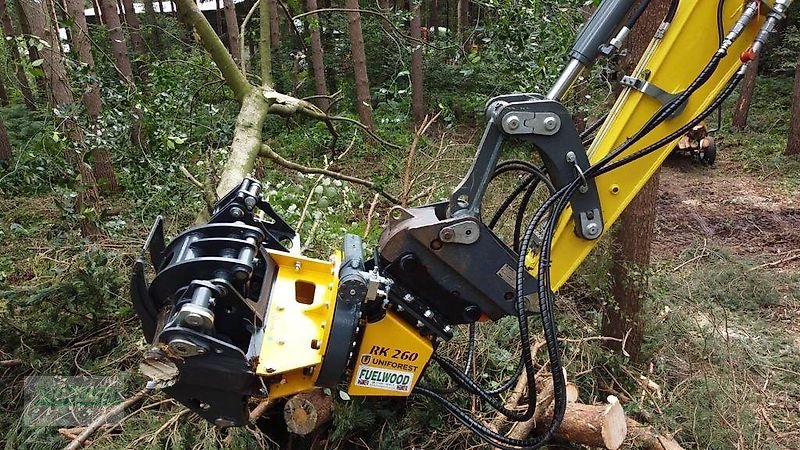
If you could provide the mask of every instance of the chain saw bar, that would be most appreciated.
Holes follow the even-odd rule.
[[[584,239],[595,240],[601,235],[604,227],[597,188],[593,179],[584,179],[583,174],[589,166],[589,159],[578,132],[568,111],[558,102],[527,94],[516,94],[496,97],[490,100],[486,109],[487,125],[473,163],[466,176],[450,196],[448,214],[449,218],[463,216],[480,217],[481,204],[485,193],[496,167],[507,137],[519,137],[532,144],[536,148],[555,187],[559,189],[581,177],[582,185],[570,200],[577,235]]]

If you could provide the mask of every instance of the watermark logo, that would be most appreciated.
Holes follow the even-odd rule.
[[[112,408],[124,400],[125,375],[114,376],[40,376],[26,377],[24,385],[25,403],[23,414],[24,423],[31,427],[53,426],[66,427],[84,425],[91,422],[100,415],[105,414]],[[123,417],[108,416],[108,422],[116,422]]]

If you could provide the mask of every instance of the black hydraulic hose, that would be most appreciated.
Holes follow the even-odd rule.
[[[610,112],[606,112],[599,118],[586,128],[580,135],[580,139],[585,139],[592,133],[598,129],[607,118]]]
[[[678,8],[679,2],[679,0],[673,0],[670,4],[665,18],[663,22],[666,23],[671,23],[674,18]]]
[[[646,9],[649,4],[650,4],[651,0],[641,0],[634,11],[630,16],[625,26],[629,29],[632,29],[643,13]]]

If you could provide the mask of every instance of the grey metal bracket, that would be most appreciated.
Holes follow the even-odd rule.
[[[603,226],[600,201],[594,179],[584,179],[583,174],[589,166],[589,160],[578,133],[567,110],[558,102],[527,94],[516,94],[492,98],[487,105],[487,124],[473,164],[464,179],[451,195],[448,207],[448,217],[472,216],[479,217],[482,199],[493,174],[506,139],[510,137],[519,137],[533,144],[540,154],[554,186],[558,189],[570,184],[577,178],[582,178],[582,187],[570,198],[577,235],[588,240],[596,239],[602,234]]]
[[[653,84],[645,80],[630,76],[624,76],[620,82],[622,85],[643,93],[658,100],[664,107],[681,94],[679,93],[674,94],[668,92]],[[683,102],[670,116],[670,118],[676,117],[682,113],[686,106],[686,102]]]

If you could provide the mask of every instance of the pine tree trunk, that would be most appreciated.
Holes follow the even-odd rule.
[[[463,45],[465,45],[469,31],[469,0],[457,0],[457,31],[458,41]]]
[[[231,54],[238,63],[239,60],[239,28],[238,19],[237,21],[235,6],[232,0],[223,0],[224,8],[224,13],[226,21],[226,27],[229,47]]]
[[[268,0],[269,4],[270,22],[271,44],[272,49],[280,47],[280,21],[278,5],[277,0]]]
[[[84,11],[84,4],[82,0],[66,0],[66,14],[71,17],[73,25],[71,36],[73,44],[78,54],[80,61],[88,66],[90,70],[94,73],[95,64],[88,35],[88,28]],[[94,174],[98,183],[107,192],[119,192],[119,186],[113,168],[110,154],[108,149],[93,144],[92,149],[92,155],[94,159]],[[96,132],[99,126],[97,121],[102,109],[102,105],[98,83],[92,83],[85,92],[82,99]]]
[[[12,158],[13,154],[8,133],[8,132],[2,120],[0,120],[0,168],[7,167]]]
[[[412,99],[412,113],[415,123],[419,124],[425,119],[424,86],[423,63],[423,45],[418,41],[411,44],[415,46],[411,56],[411,69],[410,73],[411,77]],[[412,17],[410,23],[410,35],[413,40],[421,40],[421,10],[420,3],[412,0]]]
[[[796,65],[792,98],[792,106],[789,133],[787,144],[785,151],[785,155],[800,155],[800,58],[799,58]]]
[[[603,335],[625,340],[625,349],[631,356],[634,361],[639,359],[644,325],[641,313],[643,303],[648,291],[647,274],[647,266],[649,266],[658,191],[659,172],[656,172],[625,210],[620,217],[612,238],[612,293],[613,301],[606,305],[602,329]],[[671,0],[653,0],[649,5],[633,29],[628,40],[628,52],[623,65],[623,73],[629,73],[637,64],[666,14]],[[607,341],[609,348],[621,349],[621,342]]]
[[[153,0],[144,0],[145,19],[148,26],[149,24],[149,36],[152,40],[151,44],[153,49],[159,53],[162,47],[161,38],[161,29],[157,26],[157,22]]]
[[[3,32],[6,38],[10,38],[11,45],[7,46],[10,57],[16,69],[16,77],[26,108],[32,111],[36,110],[35,99],[31,90],[29,82],[21,63],[20,55],[16,43],[17,34],[13,26],[9,13],[6,0],[0,0],[0,22],[2,22]]]
[[[0,105],[3,106],[7,106],[9,103],[8,94],[6,90],[5,83],[3,77],[0,77]]]
[[[750,62],[747,69],[740,88],[740,94],[738,99],[736,105],[732,121],[732,126],[737,129],[744,130],[747,126],[749,111],[755,89],[758,73],[759,59],[757,58]]]
[[[320,30],[321,27],[318,14],[313,14],[308,17],[308,21],[311,35],[311,61],[315,84],[315,94],[320,96],[328,94],[325,71],[323,51]],[[330,103],[329,98],[318,98],[313,100],[314,104],[324,111],[328,110]],[[306,11],[314,11],[318,9],[317,0],[306,0]]]
[[[438,35],[440,26],[440,15],[439,0],[432,0],[429,14],[430,14],[430,27],[432,31],[431,34],[434,35]]]
[[[97,24],[104,24],[98,0],[92,0],[92,6],[96,21]]]
[[[18,7],[17,9],[20,28],[22,34],[28,36],[33,35],[27,14],[28,14],[23,7]],[[39,96],[47,96],[48,104],[52,104],[52,99],[48,96],[50,95],[45,77],[36,77],[35,80]],[[32,63],[41,59],[37,46],[32,45],[28,45],[28,57],[30,62]]]
[[[28,21],[32,35],[37,36],[49,44],[42,49],[43,71],[52,92],[50,97],[53,101],[52,107],[64,106],[75,103],[70,87],[63,61],[57,30],[52,21],[50,13],[52,6],[49,0],[20,0],[20,4]],[[65,121],[63,126],[70,136],[71,142],[77,148],[67,148],[66,160],[77,169],[81,180],[77,205],[80,212],[91,208],[98,211],[99,201],[96,181],[90,167],[83,161],[81,149],[84,145],[83,135],[77,124],[71,121]],[[83,219],[81,223],[81,234],[87,237],[96,236],[102,233],[91,220]]]
[[[357,109],[359,113],[360,121],[372,131],[375,127],[373,116],[370,91],[367,71],[365,51],[363,36],[360,17],[360,13],[356,12],[347,12],[353,66],[355,83],[357,98]],[[359,4],[358,0],[345,0],[345,7],[349,9],[359,9]]]
[[[122,0],[125,10],[125,20],[133,48],[137,58],[135,64],[139,80],[146,81],[148,77],[147,69],[144,60],[146,53],[146,47],[141,34],[141,28],[139,20],[134,8],[134,4],[133,0]]]
[[[223,29],[222,13],[223,7],[222,0],[215,0],[215,19],[216,31],[219,37],[224,35]]]
[[[126,43],[115,0],[99,0],[100,2],[102,13],[105,18],[105,23],[109,31],[109,38],[111,42],[111,47],[116,69],[126,82],[132,84],[133,82],[133,73]]]

